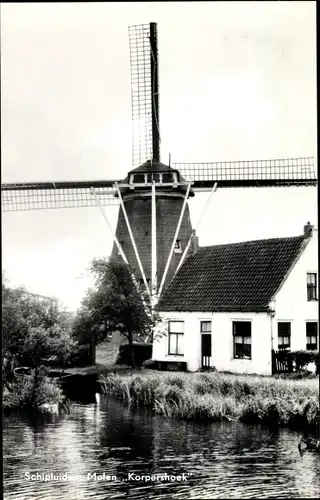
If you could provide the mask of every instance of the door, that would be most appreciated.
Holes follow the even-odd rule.
[[[201,351],[202,367],[210,367],[211,363],[212,348],[211,333],[209,334],[202,334],[201,337]]]

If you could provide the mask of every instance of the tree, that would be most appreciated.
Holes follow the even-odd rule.
[[[30,328],[41,327],[47,329],[52,327],[57,324],[67,327],[67,320],[66,313],[60,309],[57,301],[49,298],[42,301],[39,297],[29,293],[22,287],[9,287],[6,283],[2,283],[2,322],[3,346],[5,352],[17,353],[22,354],[22,350],[24,343],[24,339]]]
[[[148,299],[144,296],[142,291],[138,291],[133,281],[129,266],[123,262],[118,260],[94,259],[91,264],[90,268],[95,280],[94,287],[88,291],[81,305],[75,324],[75,331],[84,338],[93,338],[98,343],[107,338],[107,333],[118,331],[127,339],[130,346],[132,366],[135,366],[133,343],[138,336],[144,338],[151,333],[153,327],[158,319],[155,314],[147,313],[145,307]]]
[[[28,364],[34,368],[34,384],[31,399],[31,403],[33,404],[40,381],[39,376],[44,360],[50,359],[50,357],[57,357],[62,365],[66,362],[76,348],[77,344],[73,338],[70,331],[64,328],[60,324],[56,324],[46,329],[44,326],[30,327],[24,341],[22,352],[24,359],[28,360]]]
[[[4,363],[4,373],[3,382],[6,383],[12,379],[14,367],[18,364],[26,365],[34,369],[34,376],[33,399],[38,388],[38,374],[42,366],[50,356],[56,356],[63,364],[77,348],[77,344],[73,337],[68,316],[61,308],[56,300],[48,298],[42,298],[29,293],[22,287],[10,287],[3,276],[2,289],[2,332]]]

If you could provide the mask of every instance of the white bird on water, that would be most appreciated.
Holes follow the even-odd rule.
[[[99,393],[95,393],[95,397],[96,403],[99,407],[100,404],[100,395]]]

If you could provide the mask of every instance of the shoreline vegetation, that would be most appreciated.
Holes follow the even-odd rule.
[[[38,411],[42,413],[56,413],[67,406],[70,401],[62,379],[71,378],[71,385],[79,384],[84,395],[92,396],[93,379],[98,380],[101,375],[107,376],[110,373],[114,373],[125,374],[132,373],[132,368],[127,365],[116,365],[112,364],[108,365],[96,364],[97,365],[79,366],[63,368],[52,367],[52,368],[43,366],[39,369],[37,377],[34,369],[29,369],[28,374],[16,376],[8,383],[7,381],[3,389],[3,396],[2,400],[4,415],[14,412],[27,411]],[[37,379],[35,388],[35,377]]]
[[[17,411],[34,410],[46,413],[58,413],[59,407],[63,402],[65,398],[62,389],[56,380],[47,377],[45,369],[40,369],[38,374],[34,369],[30,375],[18,378],[5,386],[3,392],[3,408],[4,414],[12,413]]]
[[[216,372],[210,373],[185,373],[159,372],[147,370],[138,373],[101,375],[100,380],[102,391],[104,395],[112,396],[120,400],[127,406],[134,408],[145,408],[165,417],[191,420],[224,421],[239,421],[252,424],[262,424],[272,426],[283,426],[302,431],[319,432],[320,419],[319,402],[319,377],[314,377],[305,379],[295,380],[254,375],[246,375],[228,374]]]
[[[6,383],[3,388],[2,400],[4,415],[14,412],[25,411],[38,411],[42,413],[56,413],[62,408],[64,408],[66,403],[69,399],[65,392],[62,377],[75,377],[73,383],[80,384],[86,393],[87,389],[91,393],[92,383],[87,388],[86,381],[93,378],[97,379],[102,375],[106,376],[110,373],[123,373],[128,374],[128,371],[133,372],[129,366],[105,365],[98,364],[78,367],[59,368],[55,367],[51,368],[42,366],[39,370],[37,376],[34,369],[29,369],[28,374],[13,377],[11,381]]]

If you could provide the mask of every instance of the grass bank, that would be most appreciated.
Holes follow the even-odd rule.
[[[283,426],[287,426],[301,430],[308,428],[318,428],[320,423],[318,379],[293,380],[277,379],[270,377],[248,376],[218,373],[174,374],[166,372],[146,371],[140,373],[128,375],[111,374],[100,377],[103,392],[123,401],[127,405],[134,407],[145,407],[168,418],[176,418],[197,420],[202,419],[217,421],[225,420]]]

